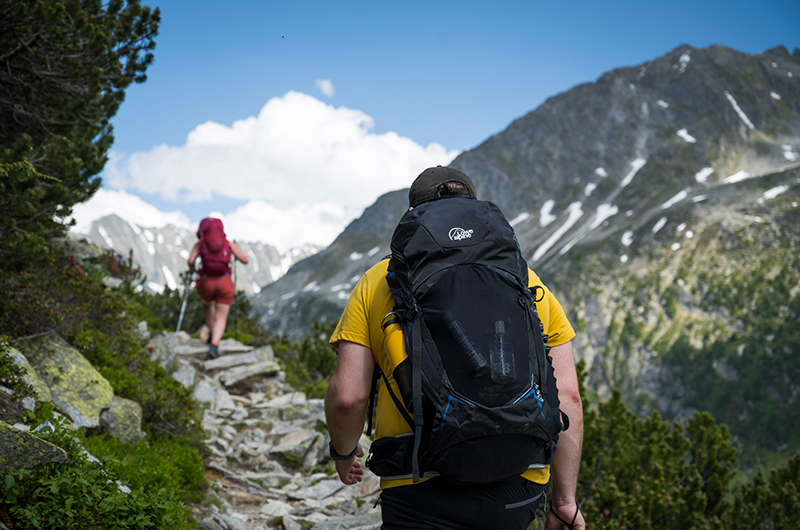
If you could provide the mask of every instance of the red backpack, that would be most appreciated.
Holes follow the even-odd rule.
[[[202,261],[201,275],[215,277],[227,274],[231,274],[230,262],[231,256],[231,249],[224,232],[222,220],[214,218],[206,218],[201,221],[197,234],[199,240],[199,251]]]

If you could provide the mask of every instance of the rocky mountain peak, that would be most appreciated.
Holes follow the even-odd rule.
[[[480,145],[459,155],[451,164],[472,177],[480,198],[498,204],[514,227],[525,258],[540,273],[555,269],[564,257],[613,237],[615,247],[624,234],[645,226],[652,227],[667,210],[684,203],[696,204],[734,184],[797,166],[800,161],[800,61],[782,45],[752,56],[720,45],[701,49],[682,44],[665,55],[642,64],[612,70],[593,82],[582,84],[552,97]],[[391,233],[406,207],[406,189],[382,196],[327,249],[311,259],[297,264],[286,276],[252,299],[265,324],[288,334],[304,333],[315,319],[336,320],[358,276],[387,252]]]
[[[83,238],[103,248],[110,248],[127,257],[132,249],[134,261],[147,277],[146,288],[155,292],[161,292],[165,286],[174,289],[178,287],[181,273],[187,270],[187,262],[191,249],[198,240],[194,231],[170,225],[161,228],[140,226],[113,214],[93,222],[87,234],[69,234],[74,238]],[[281,253],[277,248],[264,243],[238,241],[239,246],[250,259],[249,265],[236,264],[236,287],[249,295],[256,294],[265,286],[283,276],[292,264],[316,253],[320,249],[313,245],[306,245]]]

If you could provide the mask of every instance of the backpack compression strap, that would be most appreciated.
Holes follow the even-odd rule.
[[[423,415],[422,406],[422,352],[421,323],[422,317],[417,307],[415,307],[417,314],[413,324],[412,333],[412,370],[413,372],[412,379],[414,417],[414,444],[412,458],[412,471],[413,483],[420,482],[419,457],[419,448],[422,436]]]

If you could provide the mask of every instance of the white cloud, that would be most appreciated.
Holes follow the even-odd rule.
[[[329,105],[303,93],[290,92],[283,96],[270,99],[256,116],[236,121],[230,126],[210,121],[194,127],[183,146],[158,145],[147,151],[125,156],[112,151],[103,176],[106,187],[156,195],[171,201],[188,203],[213,200],[216,196],[251,202],[226,216],[234,237],[273,244],[281,248],[308,243],[329,244],[347,224],[384,193],[409,186],[415,177],[427,167],[448,164],[459,153],[434,143],[424,147],[393,132],[373,134],[374,120],[362,111]],[[158,226],[151,221],[142,226]]]
[[[255,200],[249,202],[229,214],[220,216],[224,224],[227,235],[232,239],[251,242],[256,241],[268,242],[283,251],[309,243],[327,247],[341,232],[349,221],[361,213],[360,211],[348,210],[340,205],[332,203],[303,204],[288,208],[277,208],[265,201]]]
[[[284,96],[270,99],[257,116],[239,120],[228,126],[210,121],[200,125],[190,132],[184,146],[159,145],[146,152],[138,152],[128,157],[112,156],[105,170],[105,182],[109,187],[159,195],[168,200],[190,202],[211,200],[214,194],[242,200],[265,200],[281,208],[297,206],[306,203],[333,202],[364,207],[370,204],[382,193],[405,187],[427,166],[449,163],[458,153],[435,143],[424,147],[393,132],[378,134],[369,133],[374,125],[373,119],[361,111],[331,106],[305,94],[290,92]]]
[[[330,97],[335,94],[335,89],[330,79],[316,79],[315,83],[317,87],[324,96]]]
[[[164,212],[136,196],[121,190],[116,191],[100,188],[89,201],[74,206],[72,216],[76,221],[76,226],[71,229],[79,233],[88,233],[92,222],[105,216],[115,214],[129,222],[145,227],[161,227],[171,224],[177,227],[192,228],[189,218],[180,211]]]

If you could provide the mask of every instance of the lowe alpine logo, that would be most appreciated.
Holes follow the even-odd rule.
[[[462,228],[458,227],[453,227],[449,232],[449,238],[453,241],[460,241],[466,239],[471,238],[474,230],[472,229],[466,230]]]

